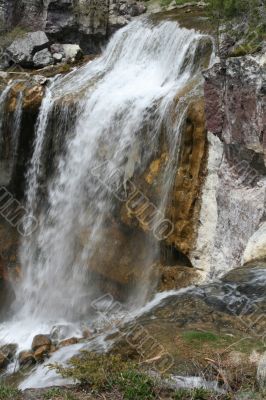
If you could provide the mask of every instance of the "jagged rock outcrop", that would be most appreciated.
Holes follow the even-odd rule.
[[[240,265],[246,246],[265,219],[266,189],[266,95],[265,89],[266,81],[266,70],[265,57],[259,55],[255,57],[248,56],[226,60],[225,65],[217,64],[204,74],[205,78],[206,121],[209,132],[209,152],[207,170],[207,176],[203,189],[202,203],[197,243],[194,250],[191,254],[192,263],[202,268],[212,277],[214,269],[216,274],[221,274]],[[255,240],[260,240],[257,235]]]
[[[27,30],[44,30],[52,41],[76,43],[80,44],[83,50],[90,53],[94,53],[98,51],[100,46],[113,31],[127,24],[130,19],[145,12],[146,8],[142,2],[131,0],[112,1],[102,0],[48,0],[44,1],[40,0],[22,0],[18,1],[10,0],[0,0],[0,22],[3,30],[11,29],[17,25],[23,26]]]
[[[33,62],[35,65],[35,61],[33,60],[35,53],[39,53],[41,51],[45,51],[47,46],[49,45],[49,40],[44,32],[40,31],[35,31],[37,32],[32,32],[25,35],[25,37],[17,39],[8,47],[6,51],[11,61],[16,64],[27,67],[28,66],[32,66]]]
[[[227,60],[225,68],[220,64],[215,64],[212,69],[205,73],[206,84],[205,87],[206,111],[206,117],[207,127],[209,131],[215,134],[226,144],[239,145],[260,154],[264,154],[266,163],[266,102],[265,98],[266,94],[266,66],[261,57],[247,57],[231,58]]]

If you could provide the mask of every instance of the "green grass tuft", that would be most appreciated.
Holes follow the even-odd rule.
[[[15,400],[20,395],[20,391],[17,389],[13,387],[7,385],[1,384],[0,385],[0,400],[4,400],[9,399]]]
[[[211,332],[205,331],[207,332],[201,331],[187,331],[182,334],[183,339],[189,342],[193,341],[208,342],[212,341],[210,342],[218,341],[219,339],[219,337],[213,333]]]

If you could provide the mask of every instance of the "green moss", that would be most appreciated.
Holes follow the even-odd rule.
[[[205,342],[209,342],[218,341],[219,339],[219,337],[215,334],[211,332],[205,331],[207,332],[201,331],[187,331],[189,332],[184,332],[182,335],[183,339],[187,341],[187,342],[196,341]]]

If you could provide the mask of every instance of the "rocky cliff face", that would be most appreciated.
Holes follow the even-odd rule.
[[[209,142],[208,171],[203,191],[200,224],[196,249],[192,255],[193,263],[199,266],[212,275],[214,269],[216,274],[223,273],[227,270],[236,267],[242,262],[247,263],[255,258],[251,248],[250,240],[257,230],[261,233],[259,241],[265,245],[265,232],[262,240],[263,230],[262,225],[266,217],[265,212],[266,162],[266,100],[265,96],[266,74],[265,56],[229,58],[224,66],[218,63],[205,73],[206,122],[209,133]],[[245,248],[249,242],[249,248],[248,257]],[[243,258],[244,251],[247,256]],[[259,256],[263,258],[262,251]]]
[[[127,24],[130,19],[146,11],[146,7],[138,1],[126,0],[117,1],[101,0],[22,0],[18,1],[10,0],[0,0],[0,21],[2,29],[11,29],[18,25],[24,27],[28,30],[41,30],[45,31],[51,40],[67,43],[79,43],[85,52],[94,52],[98,51],[100,45],[114,30]]]

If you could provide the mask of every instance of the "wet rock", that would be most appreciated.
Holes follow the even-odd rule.
[[[199,282],[199,272],[195,269],[186,267],[178,266],[160,266],[159,269],[160,278],[159,283],[158,291],[173,290],[180,289],[195,284]]]
[[[73,327],[70,325],[57,325],[52,328],[52,329],[49,336],[50,337],[52,342],[57,345],[59,342],[65,340],[65,338],[70,337],[73,333]]]
[[[87,339],[92,337],[93,333],[91,330],[87,329],[85,329],[82,333],[83,338],[86,338]]]
[[[2,278],[2,273],[5,273],[5,265],[1,265],[2,263],[1,256],[0,259],[0,317],[6,316],[8,313],[11,305],[15,298],[15,295],[14,290],[11,284],[8,279]]]
[[[37,52],[48,47],[49,43],[49,40],[46,35],[43,31],[32,32],[27,34],[21,38],[15,40],[7,49],[7,53],[10,59],[14,63],[19,64],[23,66],[28,67],[33,65],[33,55]]]
[[[42,68],[53,64],[54,62],[54,58],[47,48],[42,50],[36,53],[35,54],[33,58],[34,67],[38,68]]]
[[[50,349],[50,345],[44,345],[39,347],[38,347],[36,351],[34,353],[34,357],[37,362],[41,362],[42,361],[49,355]]]
[[[30,366],[36,363],[36,360],[34,356],[33,352],[29,351],[23,351],[19,353],[19,362],[20,366]]]
[[[49,348],[51,345],[52,344],[50,339],[48,335],[44,335],[40,334],[41,335],[36,335],[33,340],[32,345],[32,349],[34,352],[39,348],[45,346]]]
[[[59,348],[69,346],[75,344],[79,343],[78,342],[78,339],[74,337],[72,338],[67,339],[60,341],[62,342],[59,342],[58,346]]]
[[[48,80],[45,76],[41,75],[34,75],[33,78],[32,78],[35,83],[39,85],[44,85],[46,84]]]
[[[0,369],[2,369],[6,367],[14,358],[17,350],[17,345],[15,344],[7,344],[9,345],[5,345],[0,348]]]
[[[126,17],[118,15],[111,15],[109,18],[109,23],[110,31],[113,32],[118,29],[123,27],[127,25],[129,21]]]
[[[66,60],[68,60],[73,61],[71,62],[77,61],[83,58],[83,53],[79,45],[73,44],[63,44],[62,46]]]

